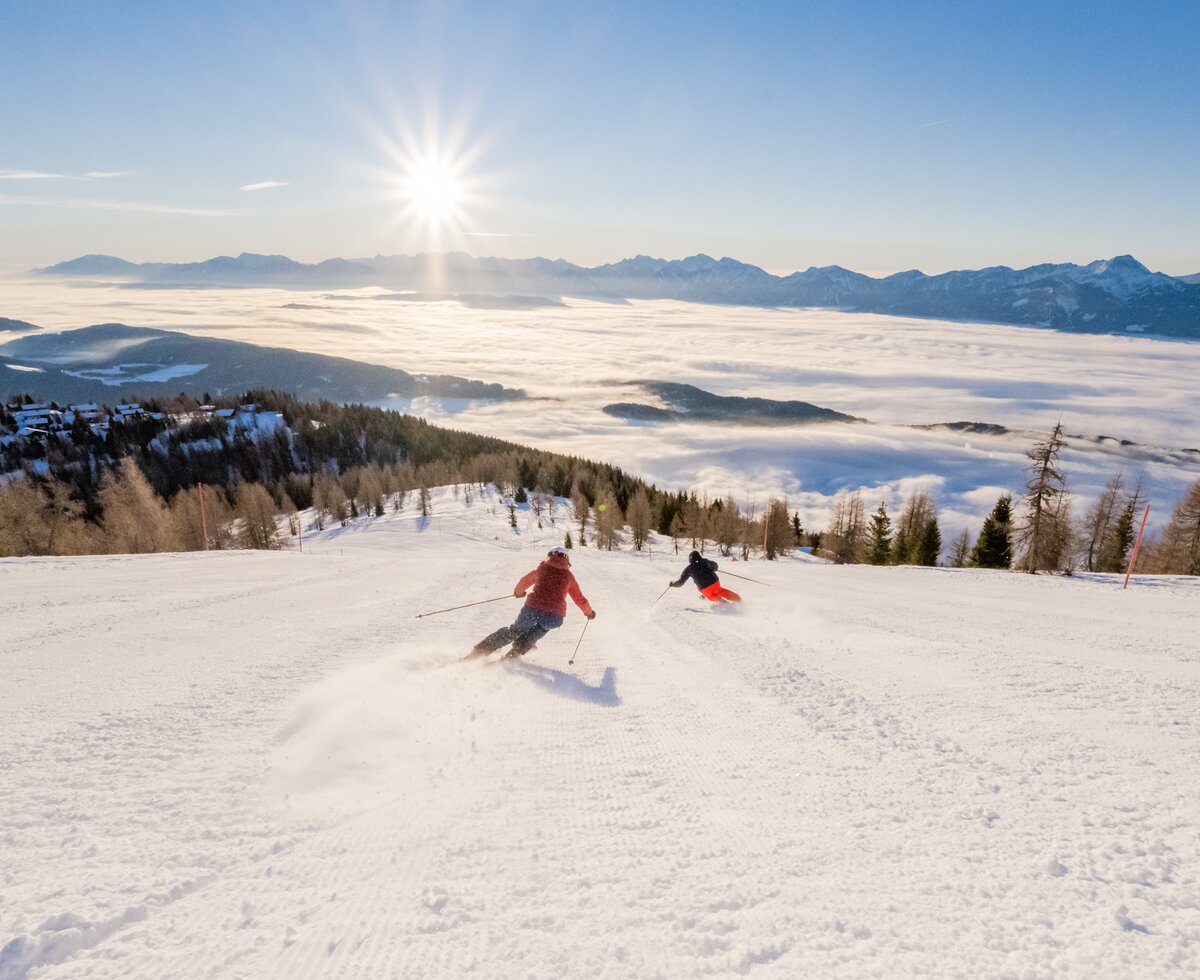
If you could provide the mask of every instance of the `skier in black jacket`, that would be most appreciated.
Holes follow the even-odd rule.
[[[687,579],[691,578],[699,590],[701,595],[713,602],[729,601],[741,602],[740,595],[722,587],[716,572],[718,566],[716,562],[705,558],[697,551],[692,551],[689,556],[689,563],[678,579],[670,583],[670,587],[681,587]]]

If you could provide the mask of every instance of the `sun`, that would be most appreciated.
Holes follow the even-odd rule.
[[[413,160],[401,177],[401,195],[414,215],[434,227],[448,224],[458,213],[463,195],[462,185],[458,174],[451,164],[436,158]]]

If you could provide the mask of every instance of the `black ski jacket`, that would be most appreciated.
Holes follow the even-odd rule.
[[[671,583],[671,587],[681,587],[689,577],[693,580],[698,589],[702,590],[718,582],[718,577],[715,573],[718,567],[717,562],[703,558],[698,552],[693,552],[689,557],[689,563],[677,580]]]

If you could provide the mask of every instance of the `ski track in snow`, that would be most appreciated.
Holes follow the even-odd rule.
[[[689,589],[652,600],[683,563],[673,555],[574,551],[575,572],[597,611],[572,668],[566,665],[583,623],[576,610],[523,661],[490,668],[456,661],[478,638],[516,615],[516,599],[417,620],[415,613],[505,592],[563,532],[526,518],[516,535],[493,498],[465,505],[443,490],[427,523],[406,513],[306,537],[306,555],[257,553],[0,561],[3,685],[0,689],[0,980],[81,977],[615,977],[1194,976],[1200,973],[1200,793],[1196,707],[1200,686],[1200,582],[1151,580],[1122,593],[1119,580],[828,566],[800,560],[721,567],[770,584],[734,583],[747,600],[744,611],[704,607]]]

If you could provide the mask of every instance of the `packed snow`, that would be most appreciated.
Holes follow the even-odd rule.
[[[982,977],[1192,977],[1200,974],[1200,615],[1200,580],[1040,576],[945,569],[838,567],[803,558],[720,564],[745,607],[710,606],[689,586],[659,596],[684,563],[662,539],[650,554],[574,549],[573,569],[599,617],[587,626],[576,610],[521,663],[491,667],[456,659],[520,608],[506,593],[567,530],[522,510],[515,530],[498,498],[435,490],[431,518],[404,512],[304,536],[304,551],[0,560],[0,978],[148,977]],[[418,620],[417,614],[493,597],[498,601]]]

